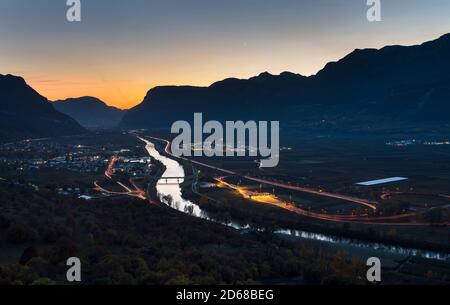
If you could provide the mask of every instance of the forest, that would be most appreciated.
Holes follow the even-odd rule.
[[[50,191],[43,189],[38,192],[25,186],[17,186],[0,181],[0,284],[27,285],[66,285],[66,260],[70,257],[80,257],[82,264],[82,285],[92,284],[171,285],[198,284],[257,284],[294,282],[298,284],[364,284],[366,268],[362,261],[352,258],[345,252],[333,253],[315,246],[280,239],[269,233],[241,232],[182,214],[167,208],[150,205],[144,201],[129,199],[86,201],[59,197]]]

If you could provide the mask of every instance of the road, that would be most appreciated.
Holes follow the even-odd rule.
[[[215,170],[229,175],[242,177],[251,181],[282,188],[315,195],[325,197],[337,199],[362,205],[376,211],[378,203],[363,199],[346,195],[320,191],[303,187],[294,186],[287,184],[258,178],[250,176],[244,176],[236,172],[217,167],[204,163],[186,158],[173,155],[171,151],[171,142],[165,139],[147,136],[149,138],[166,143],[165,149],[165,153],[176,159],[189,161],[195,164]],[[359,217],[354,215],[331,215],[323,214],[307,211],[289,204],[283,203],[269,203],[303,216],[310,217],[321,220],[345,223],[351,222],[352,223],[376,225],[416,226],[429,226],[431,223],[409,222],[394,222],[403,219],[412,218],[417,214],[413,213],[403,214],[389,217],[379,217],[371,219]],[[448,223],[444,225],[449,225]]]
[[[110,160],[105,171],[105,176],[109,179],[117,183],[121,187],[126,191],[122,192],[117,192],[108,190],[99,185],[98,181],[95,181],[94,184],[97,190],[107,194],[116,195],[124,195],[141,199],[142,200],[148,200],[149,203],[156,205],[158,205],[158,203],[152,200],[147,198],[145,191],[138,187],[131,177],[129,178],[129,182],[134,189],[134,190],[129,187],[122,182],[114,180],[114,173],[113,169],[115,165],[119,159],[117,156],[113,156]]]
[[[190,161],[195,164],[212,169],[216,170],[220,172],[235,176],[240,176],[251,181],[286,189],[292,190],[300,192],[307,193],[323,197],[333,198],[350,202],[365,206],[371,209],[375,210],[377,207],[377,203],[368,200],[345,195],[326,192],[316,190],[308,188],[302,187],[293,186],[288,184],[271,181],[250,176],[244,176],[236,172],[217,167],[204,163],[182,157],[179,157],[172,154],[170,149],[171,143],[165,139],[150,137],[149,138],[164,142],[166,143],[165,152],[169,155],[175,158]]]
[[[299,215],[313,218],[321,220],[331,221],[335,222],[348,223],[348,222],[362,224],[380,224],[389,225],[398,224],[388,221],[393,221],[415,217],[415,213],[411,213],[386,217],[382,217],[370,218],[366,216],[350,215],[333,215],[321,213],[313,212],[297,207],[292,204],[287,203],[280,200],[273,200],[269,201],[259,200],[254,200],[261,203],[269,204],[295,213]],[[225,180],[226,177],[219,177],[214,179],[228,187],[236,190],[244,196],[245,196],[245,191],[242,191],[242,188],[227,182]],[[401,223],[402,225],[406,224],[417,225],[417,223]]]
[[[118,161],[118,157],[117,156],[113,156],[110,160],[108,164],[107,168],[105,172],[105,176],[109,178],[110,179],[112,179],[113,173],[114,175],[113,170],[114,166],[117,162]]]
[[[256,182],[277,187],[296,191],[306,193],[312,194],[324,197],[332,198],[346,201],[362,205],[367,207],[373,210],[377,210],[377,203],[362,199],[345,195],[338,194],[321,191],[318,191],[313,189],[301,187],[294,186],[287,184],[280,183],[248,176],[243,177],[247,179]]]

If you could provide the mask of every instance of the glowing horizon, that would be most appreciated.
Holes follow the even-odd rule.
[[[435,39],[450,31],[450,1],[437,0],[431,5],[418,0],[383,1],[383,22],[369,23],[365,16],[367,8],[365,0],[287,0],[265,3],[255,0],[240,1],[236,0],[220,1],[193,0],[185,1],[130,0],[125,4],[118,0],[82,1],[82,22],[70,23],[65,20],[66,1],[42,0],[3,0],[0,4],[0,74],[12,74],[24,77],[28,84],[50,100],[56,100],[84,96],[94,96],[113,106],[125,109],[139,104],[152,87],[167,85],[182,85],[205,86],[229,77],[248,78],[266,71],[274,75],[286,71],[308,76],[317,73],[328,62],[338,60],[357,48],[380,48],[387,45],[412,45]]]

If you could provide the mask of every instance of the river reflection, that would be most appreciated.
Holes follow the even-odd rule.
[[[184,179],[180,179],[177,183],[166,184],[164,178],[171,177],[176,177],[185,178],[185,173],[181,164],[175,160],[164,156],[160,154],[153,143],[143,138],[138,138],[146,143],[146,149],[150,156],[162,163],[166,168],[156,187],[158,194],[160,200],[172,208],[187,214],[213,222],[218,223],[240,230],[249,229],[250,225],[243,225],[233,221],[229,223],[225,223],[217,221],[210,217],[207,212],[203,210],[196,204],[183,198],[180,184],[184,182]],[[425,251],[414,249],[377,243],[367,242],[334,236],[296,230],[283,229],[275,232],[275,233],[304,239],[315,240],[328,243],[347,245],[401,255],[409,255],[438,260],[450,260],[450,254],[441,253],[430,251]]]
[[[156,187],[158,194],[160,200],[172,208],[187,214],[210,221],[217,222],[236,229],[248,229],[249,225],[242,225],[236,222],[225,223],[217,221],[210,217],[207,212],[203,210],[196,204],[183,198],[180,184],[184,183],[184,179],[179,179],[176,184],[171,181],[168,185],[164,179],[164,178],[171,177],[185,177],[185,173],[181,164],[174,160],[160,154],[155,147],[155,145],[146,139],[139,138],[146,143],[146,149],[150,156],[162,163],[166,169]]]

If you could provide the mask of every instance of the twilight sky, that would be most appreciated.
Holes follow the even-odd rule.
[[[314,74],[328,62],[337,60],[356,48],[379,47],[392,44],[410,45],[434,39],[450,31],[450,0],[381,0],[383,22],[369,23],[366,18],[366,0],[114,0],[82,0],[82,20],[79,24],[66,22],[66,0],[0,0],[0,74],[13,74],[22,76],[40,93],[52,100],[87,95],[99,97],[109,104],[124,108],[139,104],[150,87],[161,85],[208,85],[215,81],[230,77],[247,78],[265,71],[275,74],[286,71],[309,75]]]

